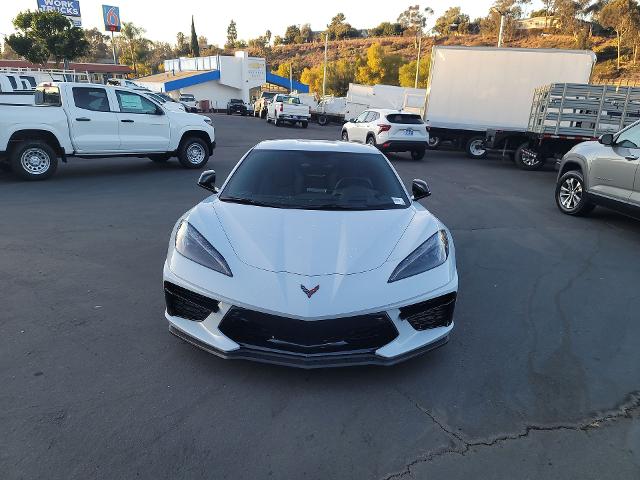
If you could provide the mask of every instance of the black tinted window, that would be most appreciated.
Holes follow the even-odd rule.
[[[424,123],[422,119],[419,115],[413,114],[389,114],[386,118],[390,123],[399,124],[422,124]]]
[[[351,153],[318,151],[258,150],[250,152],[231,178],[220,196],[220,200],[282,208],[341,210],[373,210],[407,208],[409,201],[397,177],[382,154],[376,153]]]
[[[121,112],[125,113],[144,114],[154,114],[158,111],[158,107],[152,101],[137,94],[130,92],[121,91],[117,90],[116,92]]]
[[[74,103],[77,108],[94,111],[109,112],[110,110],[107,94],[105,90],[106,89],[90,87],[74,87],[72,90],[73,93]]]

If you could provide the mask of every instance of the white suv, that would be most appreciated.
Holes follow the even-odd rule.
[[[401,152],[406,151],[411,152],[412,158],[418,160],[422,159],[428,146],[429,136],[426,124],[419,115],[398,110],[378,109],[368,109],[355,119],[350,120],[344,124],[342,131],[342,140],[369,144],[375,146],[383,152]]]

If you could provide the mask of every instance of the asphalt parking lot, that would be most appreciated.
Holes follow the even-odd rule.
[[[453,335],[447,346],[398,366],[307,371],[216,358],[170,335],[163,314],[162,269],[169,233],[178,216],[208,194],[194,184],[200,172],[180,169],[176,160],[161,166],[144,159],[71,160],[49,182],[25,183],[0,172],[0,290],[3,302],[0,312],[0,477],[7,479],[170,478],[258,479],[527,478],[632,479],[640,475],[640,223],[601,208],[588,218],[571,218],[558,213],[553,198],[555,171],[524,172],[499,159],[469,160],[459,153],[437,151],[416,163],[407,154],[390,157],[408,187],[413,178],[426,178],[434,194],[424,203],[451,228],[456,243],[461,287]],[[339,138],[339,127],[277,128],[256,118],[214,115],[218,147],[208,164],[223,180],[243,153],[260,140],[271,138]]]

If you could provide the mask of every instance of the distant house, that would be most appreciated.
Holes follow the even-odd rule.
[[[528,30],[543,29],[548,28],[555,27],[557,21],[554,16],[538,16],[534,17],[517,20],[516,27],[519,30]]]

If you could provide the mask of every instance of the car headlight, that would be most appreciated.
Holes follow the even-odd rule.
[[[422,273],[442,265],[447,260],[449,253],[449,241],[446,231],[440,230],[421,245],[408,256],[395,268],[388,281],[390,283]]]
[[[203,266],[211,269],[228,276],[232,277],[233,275],[225,259],[205,238],[198,230],[186,221],[183,221],[178,228],[175,239],[175,247],[178,252],[185,257]]]

